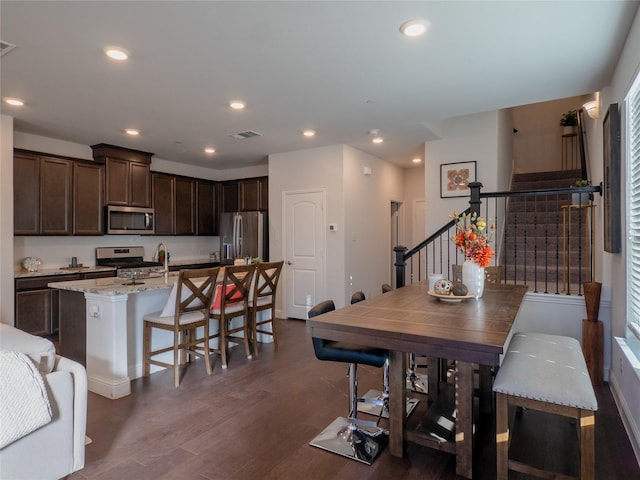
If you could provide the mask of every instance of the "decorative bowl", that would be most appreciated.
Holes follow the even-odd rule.
[[[42,262],[39,258],[35,257],[25,257],[22,262],[22,266],[26,271],[31,272],[37,272]]]

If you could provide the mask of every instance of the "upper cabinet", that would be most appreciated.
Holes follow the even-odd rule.
[[[106,196],[105,202],[109,205],[120,205],[140,207],[151,207],[151,175],[150,168],[152,153],[144,152],[106,144],[92,145],[94,161],[106,164],[105,192]]]
[[[251,211],[259,210],[264,211],[268,210],[268,177],[258,177],[260,178],[243,179],[235,181],[230,181],[222,183],[222,212]]]
[[[236,212],[239,210],[238,191],[238,181],[227,181],[221,184],[221,212]]]
[[[73,235],[102,235],[104,232],[104,196],[103,192],[104,178],[104,166],[87,162],[76,162],[74,165],[73,178]]]
[[[152,172],[153,205],[155,214],[155,235],[194,235],[196,231],[196,179],[168,174]]]
[[[218,230],[216,204],[216,185],[213,181],[201,180],[196,180],[196,235],[209,236],[218,235]]]
[[[22,151],[16,150],[14,157],[14,235],[68,235],[72,233],[73,196],[72,187],[74,162],[70,159],[44,155],[33,152]]]

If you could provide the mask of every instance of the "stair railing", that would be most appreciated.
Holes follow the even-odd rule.
[[[601,186],[543,189],[512,192],[481,192],[482,184],[475,182],[470,184],[470,207],[462,213],[475,213],[484,218],[495,227],[491,245],[495,252],[491,265],[502,265],[502,283],[525,284],[534,292],[582,295],[582,282],[593,280],[593,226],[594,214],[593,193],[601,193]],[[452,266],[465,260],[452,241],[455,234],[455,221],[451,220],[418,245],[410,250],[403,246],[394,247],[397,288],[407,284],[426,280],[429,274],[442,274],[446,278],[453,278]],[[589,199],[584,203],[573,199],[575,194]]]

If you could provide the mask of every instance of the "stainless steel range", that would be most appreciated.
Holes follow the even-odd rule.
[[[147,276],[163,267],[162,262],[152,261],[144,261],[144,247],[140,246],[135,246],[131,247],[96,247],[96,266],[105,266],[117,268],[117,277],[132,278],[135,283],[135,279]]]

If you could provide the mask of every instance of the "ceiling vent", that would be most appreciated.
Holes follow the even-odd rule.
[[[3,41],[0,40],[0,56],[3,56],[8,53],[15,48],[16,48],[16,45]]]
[[[230,134],[229,136],[233,138],[241,140],[256,137],[262,136],[262,134],[254,131],[249,130],[247,131],[241,132],[234,134]]]

